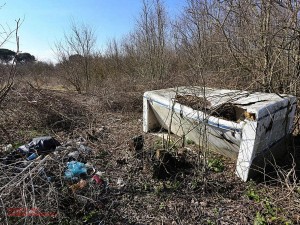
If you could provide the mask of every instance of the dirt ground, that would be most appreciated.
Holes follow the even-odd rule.
[[[142,92],[118,93],[119,98],[103,93],[92,95],[80,95],[73,92],[21,87],[13,89],[1,107],[0,132],[1,158],[6,157],[5,146],[12,144],[14,148],[28,142],[33,137],[50,135],[63,144],[81,138],[93,151],[82,160],[91,163],[97,171],[102,171],[103,186],[91,184],[74,194],[69,188],[72,184],[62,178],[49,183],[27,178],[17,184],[8,192],[0,191],[0,224],[7,224],[300,224],[300,188],[297,170],[299,170],[298,159],[294,152],[299,152],[300,144],[297,138],[293,139],[293,144],[290,148],[291,156],[286,156],[284,164],[273,167],[262,176],[245,183],[239,180],[234,174],[235,162],[216,154],[209,153],[207,157],[207,165],[204,170],[203,155],[194,143],[183,144],[175,138],[167,149],[160,137],[142,132]],[[54,217],[40,216],[15,217],[7,215],[7,209],[16,207],[41,208],[45,212],[56,212]],[[66,163],[53,153],[50,157],[55,160],[50,168],[56,178],[62,175]],[[5,165],[1,163],[0,187],[4,187],[8,182],[6,178],[16,176],[5,171]],[[143,136],[143,148],[139,149],[132,147],[133,137]],[[163,162],[157,158],[157,152],[164,152],[170,159]],[[27,187],[37,187],[44,189],[37,193]],[[36,186],[27,184],[36,182]]]

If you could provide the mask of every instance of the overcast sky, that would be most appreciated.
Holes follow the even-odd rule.
[[[14,27],[16,19],[24,20],[20,28],[19,34],[20,38],[20,51],[24,52],[28,52],[34,55],[38,60],[49,61],[53,61],[54,56],[52,49],[55,42],[62,39],[64,34],[69,28],[72,20],[79,23],[89,24],[95,31],[97,38],[98,50],[104,50],[106,42],[113,38],[119,39],[133,29],[135,22],[138,18],[141,10],[141,0],[5,0],[7,1],[0,0],[1,5],[0,14],[0,24],[5,27]],[[174,16],[179,13],[184,4],[184,0],[164,0],[165,4],[170,16]],[[8,48],[12,50],[16,50],[14,37],[10,42],[2,46],[2,48]]]

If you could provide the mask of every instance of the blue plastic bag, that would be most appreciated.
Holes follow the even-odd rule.
[[[77,177],[78,177],[83,174],[87,174],[87,169],[84,163],[79,162],[75,161],[72,161],[67,163],[67,170],[65,172],[65,177],[69,179],[73,179]]]

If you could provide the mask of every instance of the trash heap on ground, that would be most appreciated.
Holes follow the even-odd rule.
[[[0,165],[0,200],[6,204],[0,207],[0,212],[5,212],[6,209],[12,207],[31,207],[48,210],[52,208],[60,212],[67,213],[67,206],[77,202],[83,203],[80,207],[87,205],[87,199],[93,199],[93,205],[102,204],[99,199],[108,191],[108,181],[103,178],[104,173],[97,169],[97,166],[93,165],[90,161],[93,157],[94,152],[91,148],[87,146],[86,141],[82,138],[71,140],[63,144],[59,143],[55,138],[48,136],[34,138],[27,144],[18,147],[14,149],[12,145],[8,145],[4,148],[5,152],[1,152]]]

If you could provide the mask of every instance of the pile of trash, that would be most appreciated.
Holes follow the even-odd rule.
[[[60,146],[59,142],[53,138],[49,136],[50,137],[43,137],[33,138],[32,141],[25,145],[23,145],[12,151],[4,158],[3,163],[3,164],[7,165],[16,162],[17,160],[24,159],[28,160],[28,161],[36,159],[39,155],[46,155],[54,151],[55,151],[56,147]],[[11,144],[10,144],[6,146],[5,150],[8,151],[12,149],[13,148]]]
[[[108,190],[108,180],[103,178],[104,172],[98,170],[90,161],[93,157],[94,153],[91,148],[87,146],[86,141],[82,138],[69,141],[64,144],[59,143],[56,139],[50,136],[34,138],[28,143],[14,149],[12,145],[7,145],[1,153],[0,164],[0,199],[4,204],[0,207],[0,211],[4,212],[8,208],[24,207],[29,205],[43,209],[55,208],[55,210],[61,213],[60,208],[65,211],[66,205],[78,204],[78,196],[82,196],[85,205],[87,199],[93,199],[93,204],[99,204],[95,201]]]
[[[92,153],[92,149],[85,145],[85,140],[82,138],[76,141],[70,141],[63,145],[60,144],[57,140],[50,136],[41,137],[33,138],[32,141],[13,150],[11,145],[6,146],[6,151],[10,151],[6,157],[2,158],[2,162],[3,168],[8,170],[13,167],[15,172],[14,175],[18,177],[18,173],[22,173],[26,170],[30,170],[30,165],[44,164],[44,167],[39,167],[39,172],[43,171],[43,175],[46,175],[46,179],[50,182],[55,180],[55,177],[53,177],[53,168],[45,168],[45,163],[41,163],[51,159],[56,158],[58,163],[59,164],[63,163],[65,166],[63,174],[63,178],[69,183],[71,183],[70,188],[74,193],[79,189],[83,189],[88,184],[88,180],[102,186],[108,184],[102,178],[103,172],[96,170],[91,163],[87,162],[87,160]],[[48,173],[44,171],[52,171]],[[5,185],[0,192],[5,188]],[[12,181],[8,181],[9,184]]]

